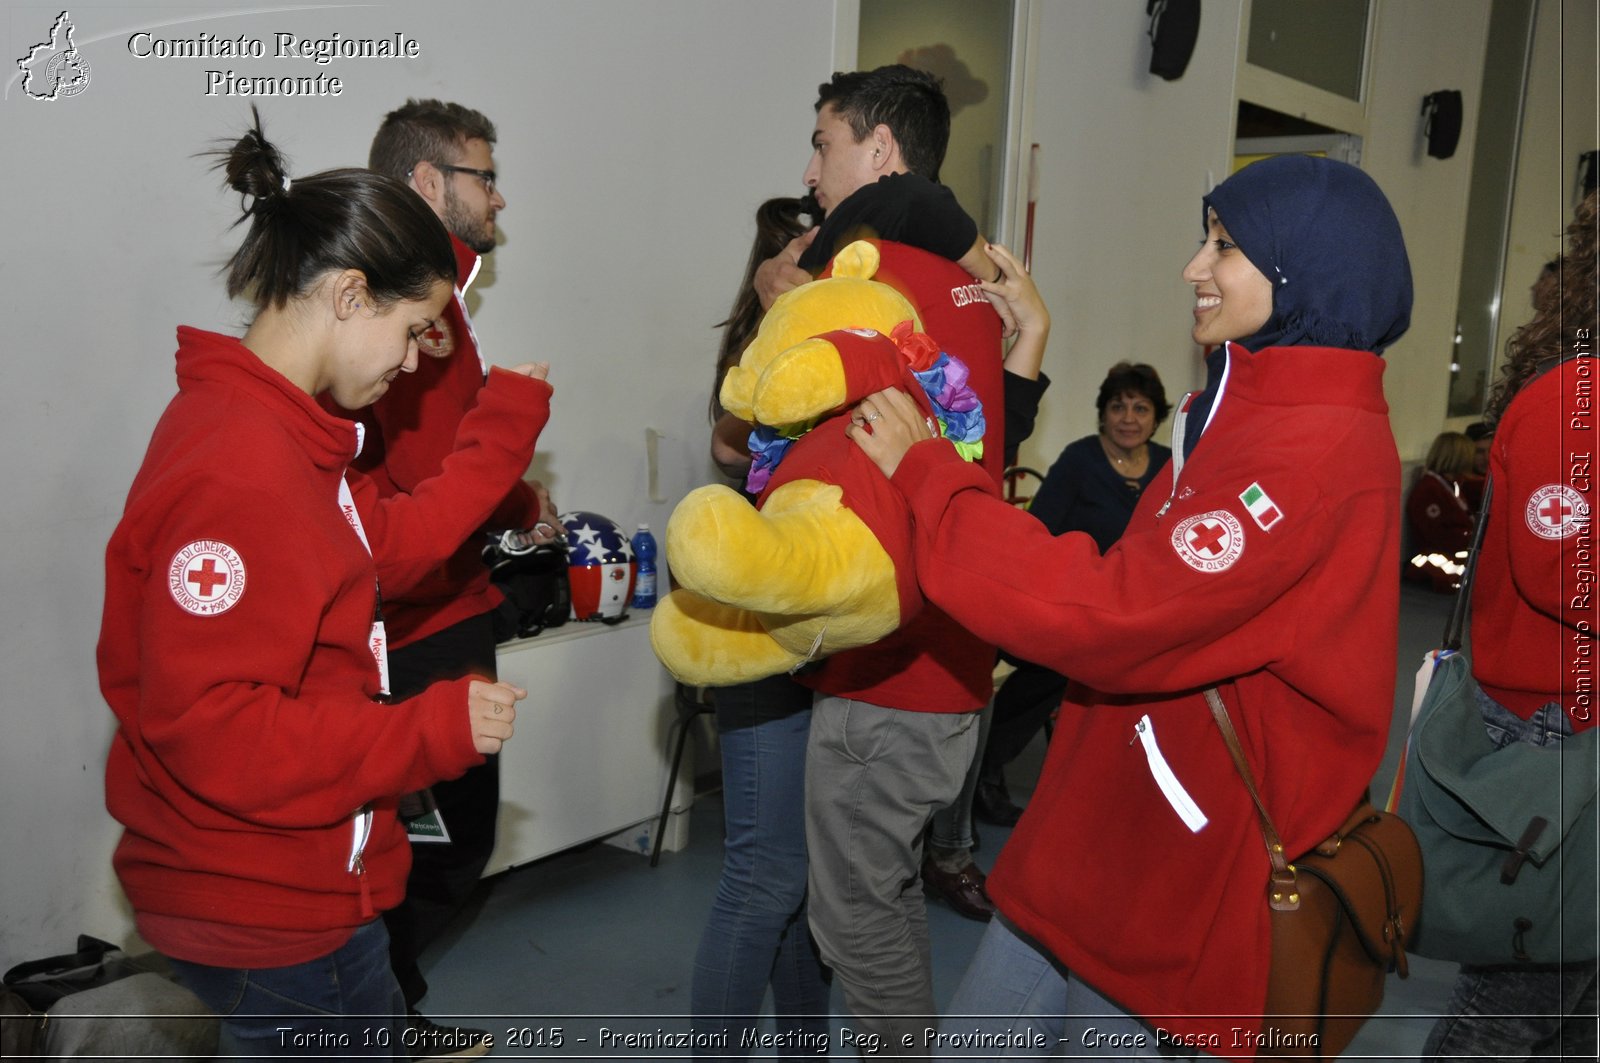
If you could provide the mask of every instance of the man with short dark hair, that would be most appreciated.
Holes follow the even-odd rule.
[[[833,238],[812,250],[817,230],[792,242],[782,253],[757,268],[756,287],[764,309],[783,291],[809,281],[839,247],[857,236],[878,236],[915,246],[960,263],[975,277],[998,276],[997,269],[984,253],[978,229],[947,188],[936,183],[949,138],[950,110],[937,77],[900,64],[868,71],[840,72],[819,87],[816,125],[812,135],[813,154],[803,177],[829,222],[823,231]]]
[[[409,492],[440,471],[462,417],[474,407],[488,371],[463,296],[495,242],[495,215],[507,205],[496,184],[493,124],[481,113],[455,103],[415,98],[386,116],[370,147],[369,166],[409,184],[444,222],[456,254],[458,276],[453,297],[433,329],[422,338],[423,357],[414,373],[398,377],[379,401],[361,413],[368,434],[355,466],[377,482],[383,495]],[[449,841],[415,841],[405,901],[384,915],[391,939],[391,960],[407,1001],[414,1059],[480,1056],[489,1049],[484,1031],[439,1028],[415,1010],[428,987],[416,963],[423,948],[440,933],[472,893],[494,848],[499,795],[498,757],[490,757],[458,779],[433,786],[431,796]],[[428,582],[381,603],[390,641],[390,681],[396,701],[438,680],[472,674],[494,678],[496,641],[492,614],[502,600],[480,558],[481,535],[465,542]],[[523,482],[510,494],[485,527],[535,528],[535,538],[546,542],[558,533],[549,494],[537,482]]]
[[[898,632],[873,646],[834,655],[799,680],[817,691],[807,752],[806,788],[810,923],[823,957],[832,966],[860,1028],[885,1038],[885,1059],[905,1052],[902,1036],[919,1032],[935,1011],[920,874],[924,830],[934,813],[956,801],[979,740],[978,713],[990,698],[995,651],[930,605]],[[896,286],[917,308],[925,330],[968,366],[988,422],[982,463],[1000,483],[1005,416],[1000,322],[972,275],[1002,278],[972,222],[948,190],[934,181],[948,140],[950,109],[936,78],[908,67],[893,66],[837,75],[819,88],[812,157],[803,179],[826,214],[821,226],[757,269],[756,284],[764,306],[783,291],[810,280],[847,241],[864,236],[882,239],[879,279]],[[1043,338],[1031,334],[1011,367],[1022,384],[1043,391],[1037,378]]]

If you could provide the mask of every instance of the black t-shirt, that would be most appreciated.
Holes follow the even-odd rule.
[[[854,192],[828,214],[809,248],[802,254],[797,265],[816,275],[838,250],[855,239],[878,238],[913,246],[956,262],[971,249],[979,234],[975,221],[962,209],[951,190],[914,173],[891,174]]]

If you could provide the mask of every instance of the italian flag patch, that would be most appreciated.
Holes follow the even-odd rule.
[[[1262,530],[1269,530],[1284,518],[1282,512],[1265,492],[1258,483],[1253,483],[1238,496],[1254,521]]]

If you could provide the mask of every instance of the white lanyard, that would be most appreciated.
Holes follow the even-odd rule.
[[[368,643],[378,669],[380,694],[386,697],[390,692],[386,634],[382,613],[381,589],[375,584],[375,608]],[[341,477],[339,498],[341,512],[371,556],[371,548],[347,480]]]
[[[453,290],[453,296],[478,358],[482,372],[487,378],[489,368],[468,312],[464,296],[478,274],[482,264],[482,259],[480,255],[475,260],[471,271],[465,283]]]

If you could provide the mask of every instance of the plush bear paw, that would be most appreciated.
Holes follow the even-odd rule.
[[[754,613],[711,601],[680,587],[674,590],[658,603],[651,619],[651,643],[657,656],[676,680],[693,685],[725,685],[755,680],[788,671],[804,660],[776,642]]]

